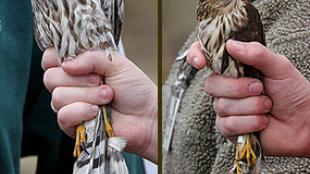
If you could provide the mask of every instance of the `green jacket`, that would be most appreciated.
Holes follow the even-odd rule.
[[[1,0],[0,3],[0,173],[13,174],[19,173],[19,160],[21,156],[34,155],[38,155],[38,164],[37,173],[72,173],[73,163],[72,151],[74,146],[73,140],[64,135],[58,127],[56,117],[50,108],[50,95],[46,90],[42,82],[43,71],[40,66],[42,52],[37,47],[33,37],[33,30],[31,6],[30,0],[15,2],[11,0]],[[126,161],[129,167],[130,173],[135,174],[144,173],[144,168],[142,159],[132,154],[125,154]]]

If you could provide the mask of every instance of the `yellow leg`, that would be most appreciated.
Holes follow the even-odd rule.
[[[76,129],[76,137],[75,148],[73,154],[74,157],[79,157],[79,156],[81,153],[80,144],[82,143],[86,143],[86,129],[83,124],[80,124]]]
[[[238,174],[242,174],[242,170],[239,164],[239,161],[243,158],[240,158],[240,156],[241,148],[239,144],[237,144],[235,157],[234,164],[234,168],[230,174],[234,174],[236,172]]]
[[[242,170],[238,162],[238,161],[235,160],[234,164],[235,162],[235,165],[236,169],[235,169],[237,173],[238,174],[242,174]]]
[[[256,164],[256,160],[257,158],[253,149],[250,142],[250,136],[248,136],[246,145],[247,151],[247,156],[246,154],[248,165],[249,166],[251,166],[251,161],[254,167]]]
[[[254,166],[256,163],[256,158],[257,158],[251,145],[250,138],[251,138],[250,135],[247,135],[246,138],[246,143],[243,149],[242,150],[241,152],[239,147],[238,149],[237,147],[237,154],[238,152],[237,159],[235,160],[239,161],[245,158],[246,158],[247,162],[247,166],[250,167],[252,165]]]
[[[107,111],[105,106],[100,107],[102,108],[103,117],[105,126],[105,131],[106,131],[109,138],[114,136],[114,135],[111,123],[110,122],[107,115]]]
[[[257,164],[256,163],[256,156],[252,148],[250,141],[250,137],[248,134],[246,138],[246,143],[244,148],[240,156],[240,159],[244,159],[245,156],[247,160],[247,165],[250,166],[251,166],[253,162],[253,165]]]

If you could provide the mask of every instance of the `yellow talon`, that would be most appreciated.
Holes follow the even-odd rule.
[[[76,129],[76,137],[75,148],[73,154],[74,157],[79,157],[79,156],[81,153],[80,144],[82,143],[86,143],[86,129],[83,124],[80,124]]]
[[[245,155],[246,157],[248,166],[249,168],[252,164],[252,162],[254,166],[256,163],[256,156],[252,148],[250,141],[250,137],[248,134],[246,137],[246,142],[243,153],[242,152],[242,157],[243,159]],[[252,160],[251,158],[252,156]]]
[[[108,118],[107,113],[106,107],[102,106],[101,108],[102,108],[103,117],[105,126],[105,130],[109,138],[114,136],[113,129],[111,124]]]
[[[241,167],[240,167],[238,162],[236,160],[235,162],[237,174],[242,174],[242,170]]]
[[[241,144],[237,144],[236,151],[235,159],[234,163],[235,167],[235,170],[237,174],[242,174],[242,170],[239,164],[239,160],[240,161],[246,158],[248,168],[249,167],[253,165],[254,167],[256,164],[256,160],[257,158],[251,145],[251,141],[250,143],[251,138],[250,135],[246,135],[246,142],[243,148]]]

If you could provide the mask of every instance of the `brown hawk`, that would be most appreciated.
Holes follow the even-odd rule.
[[[226,40],[231,39],[246,42],[250,42],[255,41],[265,45],[262,21],[260,19],[260,15],[256,8],[251,4],[250,0],[200,0],[197,11],[197,17],[199,21],[199,30],[198,37],[204,54],[212,70],[217,73],[221,74],[226,77],[234,78],[241,77],[254,77],[263,80],[262,73],[254,68],[240,63],[230,56],[225,47]],[[262,154],[260,143],[256,134],[247,134],[238,136],[235,156],[234,167],[230,172],[239,174],[244,173],[259,173]]]

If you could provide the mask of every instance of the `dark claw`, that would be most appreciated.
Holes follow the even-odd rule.
[[[82,141],[81,145],[80,145],[82,150],[86,152],[84,153],[87,153],[89,155],[90,154],[87,150],[86,144],[83,142]]]

